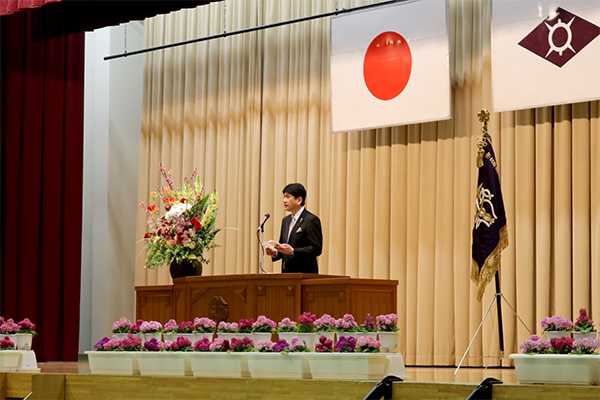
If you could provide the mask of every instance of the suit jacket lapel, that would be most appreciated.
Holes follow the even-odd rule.
[[[292,244],[291,243],[292,238],[295,234],[297,230],[301,227],[303,222],[304,222],[304,218],[306,211],[306,209],[304,209],[299,218],[293,226],[288,238],[288,243]],[[290,217],[290,222],[292,219],[290,215]],[[288,225],[288,230],[289,228],[289,223]]]

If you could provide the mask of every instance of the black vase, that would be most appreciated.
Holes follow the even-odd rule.
[[[187,260],[187,259],[178,264],[176,260],[172,261],[170,265],[170,274],[173,279],[189,276],[202,276],[202,264],[197,260]]]

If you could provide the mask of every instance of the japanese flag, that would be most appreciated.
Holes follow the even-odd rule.
[[[493,108],[496,112],[586,101],[600,99],[600,0],[538,0],[534,1],[492,1],[492,78]]]
[[[332,132],[339,132],[409,124],[451,118],[448,38],[446,13],[447,3],[442,0],[420,0],[353,13],[331,19],[331,58]]]

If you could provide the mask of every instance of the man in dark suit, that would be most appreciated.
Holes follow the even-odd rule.
[[[285,210],[292,213],[283,218],[279,243],[274,250],[267,246],[266,251],[267,255],[271,256],[273,261],[283,260],[282,273],[318,273],[317,257],[322,253],[322,245],[323,239],[320,218],[305,209],[306,190],[302,184],[298,183],[287,184],[283,191],[284,197],[283,201]]]

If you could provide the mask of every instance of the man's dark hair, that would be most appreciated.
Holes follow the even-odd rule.
[[[305,205],[306,195],[306,190],[302,184],[300,183],[293,183],[286,185],[283,191],[284,194],[287,193],[295,197],[296,198],[301,197],[302,201],[301,205],[303,206]]]

